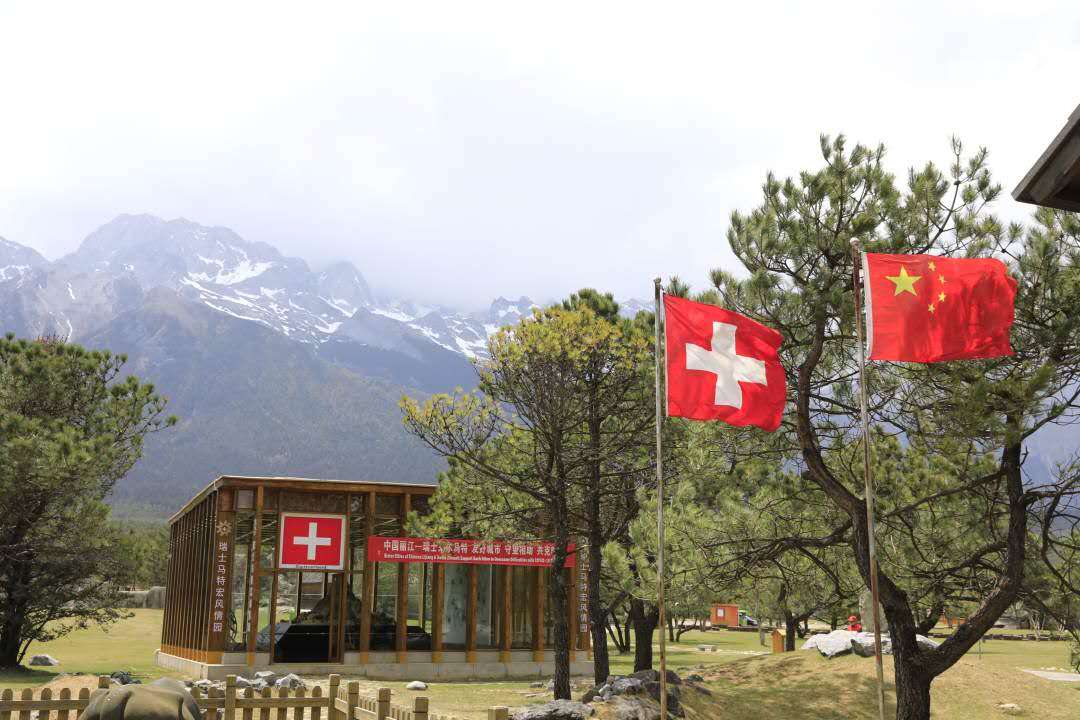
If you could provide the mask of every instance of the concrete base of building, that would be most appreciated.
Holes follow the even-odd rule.
[[[442,680],[470,680],[547,678],[554,674],[554,651],[544,651],[542,660],[538,661],[539,653],[529,650],[511,651],[508,661],[500,661],[500,651],[476,651],[474,663],[467,661],[465,652],[442,651],[441,662],[432,662],[431,652],[408,651],[405,663],[397,662],[396,653],[370,652],[367,664],[360,664],[358,653],[346,653],[342,663],[272,663],[269,653],[255,653],[255,663],[248,665],[246,653],[224,653],[221,663],[213,664],[183,658],[160,651],[155,652],[158,666],[198,679],[223,680],[228,675],[247,675],[262,670],[272,670],[280,675],[291,673],[322,676],[335,673],[348,677],[363,677],[372,679],[437,681]],[[593,663],[590,658],[571,661],[571,676],[593,676]]]

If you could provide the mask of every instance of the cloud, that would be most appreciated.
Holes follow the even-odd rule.
[[[700,288],[712,266],[735,266],[723,237],[731,209],[754,207],[766,171],[787,175],[817,164],[817,135],[842,131],[861,142],[887,142],[894,171],[947,157],[949,134],[989,147],[998,180],[1011,190],[1076,104],[1068,74],[1080,61],[1080,9],[1073,3],[992,3],[943,9],[934,3],[758,3],[732,10],[721,3],[670,6],[624,3],[453,3],[336,5],[186,4],[181,11],[142,4],[8,7],[0,13],[0,84],[5,110],[0,115],[0,234],[57,257],[118,212],[148,212],[226,226],[319,264],[339,257],[353,260],[380,292],[476,307],[497,294],[554,298],[585,284],[647,298],[653,275],[678,273]],[[1004,199],[996,211],[1020,219],[1028,210]]]

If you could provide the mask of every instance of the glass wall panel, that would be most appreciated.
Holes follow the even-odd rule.
[[[532,568],[516,566],[504,568],[511,574],[510,584],[511,588],[510,613],[511,623],[511,648],[532,648],[532,607],[531,603],[532,593]]]
[[[276,552],[279,528],[278,515],[271,513],[270,514],[263,512],[261,520],[260,557],[260,567],[265,568],[272,568],[276,567]]]
[[[374,586],[374,598],[369,647],[373,650],[395,650],[397,603],[397,581],[400,565],[393,563],[373,563],[373,569],[375,573]]]
[[[278,574],[278,619],[273,654],[274,662],[325,662],[331,659],[332,639],[337,633],[341,584],[330,581],[332,577],[340,578],[340,574],[289,571]]]
[[[250,561],[251,546],[253,539],[254,517],[252,512],[237,512],[235,519],[234,551],[232,572],[231,605],[228,615],[225,646],[228,651],[246,651],[249,628],[248,618],[250,607],[250,586],[251,582]]]
[[[357,571],[361,569],[365,561],[366,533],[366,520],[362,496],[353,496],[350,511],[349,544],[352,570]]]
[[[348,613],[345,618],[345,650],[354,651],[361,649],[359,641],[361,625],[363,576],[361,563],[359,567],[360,571],[348,575],[347,596],[347,607]]]
[[[496,588],[497,584],[498,568],[493,566],[477,566],[478,581],[477,606],[477,648],[499,648],[498,635],[498,609],[501,605],[497,600]]]
[[[432,586],[434,575],[432,563],[409,563],[408,568],[408,595],[407,614],[408,618],[406,647],[410,650],[430,650],[432,625],[431,618]]]
[[[469,586],[468,579],[468,566],[463,564],[446,564],[444,568],[443,623],[443,647],[448,650],[458,650],[465,649],[467,636],[467,607]]]
[[[272,634],[270,626],[270,607],[273,582],[273,575],[264,575],[259,577],[259,613],[257,625],[259,629],[256,638],[256,650],[265,652],[270,650],[272,642]]]

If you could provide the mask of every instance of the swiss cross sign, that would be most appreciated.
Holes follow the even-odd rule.
[[[345,531],[345,517],[340,515],[329,515],[305,513],[282,513],[279,552],[279,568],[338,570],[344,569]]]

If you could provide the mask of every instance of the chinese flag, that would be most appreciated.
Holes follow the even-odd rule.
[[[1013,354],[1010,344],[1010,331],[1014,318],[1014,302],[1017,283],[1007,275],[1005,265],[996,259],[958,259],[927,255],[900,255],[865,253],[863,265],[866,309],[871,360],[881,360],[925,363],[951,360],[987,358]]]
[[[721,420],[735,426],[755,426],[771,432],[779,427],[786,399],[786,378],[777,353],[782,340],[780,333],[736,313],[715,306],[664,295],[668,415],[699,420]]]

